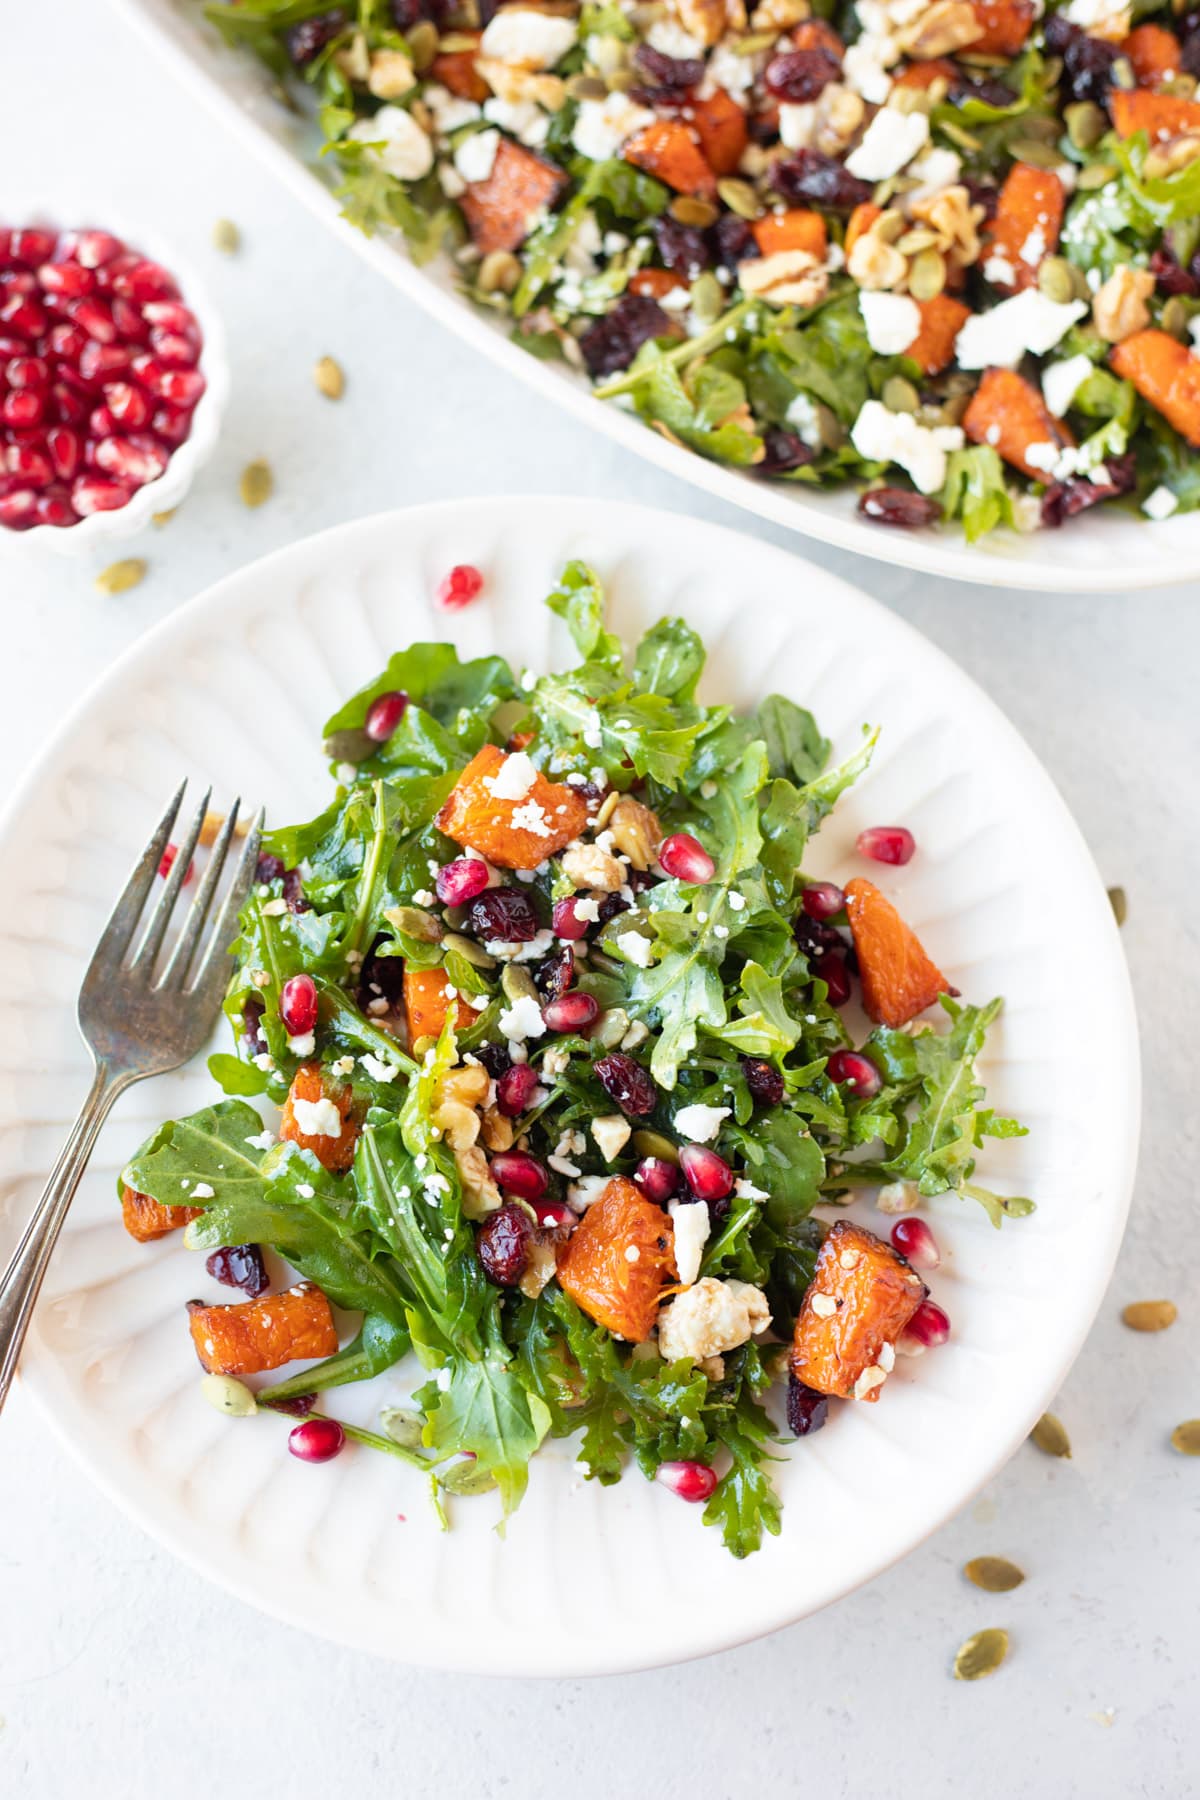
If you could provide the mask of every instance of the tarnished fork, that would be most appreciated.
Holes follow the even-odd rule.
[[[0,1408],[4,1404],[52,1251],[100,1130],[114,1102],[133,1082],[178,1068],[204,1046],[214,1023],[228,979],[227,952],[237,914],[252,884],[259,851],[262,813],[254,819],[238,857],[230,884],[213,923],[205,932],[236,827],[239,803],[235,800],[215,839],[206,871],[164,964],[162,948],[202,831],[211,791],[206,792],[170,868],[161,896],[142,925],[147,901],[175,824],[186,784],[180,785],[131,873],[92,958],[77,1001],[77,1022],[95,1065],[91,1089],[0,1284]]]

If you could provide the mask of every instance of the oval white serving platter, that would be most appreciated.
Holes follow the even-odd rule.
[[[229,49],[203,17],[200,0],[113,0],[122,12],[169,61],[177,75],[316,216],[406,295],[510,374],[673,475],[719,498],[811,538],[893,564],[981,585],[1056,591],[1122,592],[1190,580],[1200,573],[1200,513],[1155,524],[1102,507],[1079,517],[1063,530],[1029,534],[999,532],[971,547],[956,529],[906,532],[876,526],[858,516],[855,491],[820,492],[722,467],[668,441],[619,407],[594,399],[587,381],[558,364],[540,361],[513,343],[504,322],[475,308],[456,288],[453,265],[441,257],[422,269],[411,263],[400,239],[368,238],[343,220],[330,189],[328,164],[317,169],[319,142],[302,118],[273,97],[259,64]]]
[[[284,1420],[227,1421],[203,1403],[183,1308],[187,1297],[227,1298],[176,1238],[139,1247],[121,1229],[113,1181],[131,1150],[155,1124],[213,1096],[204,1063],[133,1090],[105,1130],[54,1260],[23,1364],[24,1383],[90,1475],[164,1544],[253,1604],[322,1635],[412,1663],[497,1673],[559,1675],[627,1670],[712,1652],[793,1621],[872,1577],[951,1515],[1020,1443],[1077,1352],[1111,1272],[1127,1208],[1137,1140],[1139,1069],[1130,989],[1106,896],[1078,832],[1048,777],[993,704],[937,650],[868,597],[787,553],[678,515],[558,498],[449,503],[365,519],[287,548],[228,578],[171,616],[113,666],[62,729],[10,803],[0,829],[0,883],[12,898],[1,937],[0,1128],[5,1146],[0,1232],[11,1244],[85,1088],[87,1066],[72,1022],[77,985],[106,912],[167,791],[183,773],[267,807],[274,823],[310,816],[329,796],[319,726],[337,703],[410,639],[450,637],[469,656],[496,649],[538,668],[560,663],[570,651],[540,601],[568,557],[591,560],[610,589],[614,625],[628,642],[662,611],[684,612],[710,646],[705,696],[747,705],[774,688],[809,703],[843,755],[867,719],[884,726],[875,765],[821,832],[813,869],[848,877],[863,825],[905,821],[920,845],[906,870],[872,868],[965,995],[1009,998],[984,1069],[991,1099],[1029,1124],[1030,1137],[988,1149],[984,1174],[1002,1191],[1032,1194],[1038,1213],[995,1233],[975,1204],[943,1198],[930,1211],[947,1256],[933,1290],[955,1322],[950,1346],[900,1366],[879,1406],[844,1406],[818,1437],[782,1449],[774,1472],[784,1501],[783,1535],[737,1564],[692,1509],[634,1473],[609,1490],[580,1479],[569,1443],[538,1455],[526,1500],[500,1540],[493,1496],[455,1503],[452,1532],[440,1536],[416,1474],[364,1449],[314,1469],[287,1457]],[[438,578],[463,559],[487,571],[486,596],[452,616],[430,604]],[[364,1390],[340,1390],[335,1410],[361,1424],[408,1391],[395,1372]]]

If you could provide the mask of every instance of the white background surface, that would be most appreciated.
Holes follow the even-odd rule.
[[[1058,1403],[1076,1452],[1065,1464],[1026,1448],[978,1501],[905,1564],[835,1609],[760,1644],[677,1670],[589,1683],[478,1682],[416,1673],[336,1650],[254,1615],[164,1556],[88,1487],[18,1391],[0,1424],[0,1792],[32,1800],[259,1794],[278,1781],[319,1793],[594,1799],[636,1792],[714,1800],[761,1794],[841,1796],[1180,1796],[1193,1791],[1200,1685],[1195,1595],[1200,1469],[1166,1447],[1174,1423],[1200,1414],[1200,1279],[1194,1254],[1198,1130],[1194,1017],[1200,998],[1196,808],[1200,587],[1100,600],[969,590],[815,550],[814,556],[886,600],[963,663],[1011,714],[1065,791],[1107,879],[1128,889],[1126,938],[1141,1017],[1147,1094],[1142,1168],[1126,1250],[1096,1328]],[[43,729],[123,646],[174,604],[247,559],[316,528],[387,506],[460,494],[530,490],[630,497],[743,524],[514,389],[375,279],[235,152],[101,6],[5,4],[0,158],[9,191],[88,192],[163,232],[205,270],[231,336],[235,388],[223,444],[179,516],[139,548],[154,564],[142,588],[113,600],[94,593],[86,564],[0,562],[5,654],[0,659],[0,773],[10,783],[39,746]],[[992,1680],[968,1687],[948,1678],[956,1644],[989,1623],[1011,1630],[1011,1659]],[[989,1598],[962,1581],[961,1562],[985,1551],[1014,1557],[1030,1577],[1016,1594]],[[1127,1299],[1167,1296],[1180,1305],[1180,1324],[1157,1339],[1127,1333],[1118,1316]],[[258,455],[276,469],[277,498],[252,515],[237,502],[237,472]],[[341,359],[350,385],[340,407],[316,395],[308,370],[323,352]],[[232,216],[245,233],[242,255],[223,260],[207,244],[215,217]]]

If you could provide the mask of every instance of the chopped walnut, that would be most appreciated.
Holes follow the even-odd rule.
[[[681,26],[708,47],[716,45],[727,30],[739,31],[745,28],[746,14],[743,0],[672,0],[672,10]]]
[[[448,1099],[442,1101],[432,1109],[431,1116],[433,1122],[450,1148],[456,1152],[469,1150],[475,1143],[480,1133],[480,1118],[475,1109],[458,1100]]]
[[[979,39],[984,33],[970,0],[937,0],[896,35],[900,48],[915,60],[931,60],[950,55]]]
[[[662,828],[656,814],[649,808],[627,796],[620,796],[609,821],[612,840],[617,850],[628,857],[633,867],[639,870],[645,870],[651,867],[663,835]]]
[[[555,1272],[557,1259],[554,1246],[531,1237],[526,1246],[527,1263],[525,1271],[518,1284],[521,1292],[528,1298],[536,1299]]]
[[[869,291],[900,291],[907,283],[908,261],[891,240],[903,230],[903,216],[897,213],[885,211],[868,229],[857,237],[847,259],[847,272],[860,287]]]
[[[777,306],[793,304],[805,307],[816,305],[825,297],[828,287],[828,274],[824,266],[816,257],[802,250],[786,250],[768,256],[745,261],[739,265],[738,280],[743,292]]]
[[[812,10],[808,0],[760,0],[749,21],[755,31],[771,29],[782,32],[809,19]]]
[[[1148,179],[1162,179],[1175,173],[1200,158],[1200,136],[1193,134],[1183,134],[1172,137],[1165,142],[1152,145],[1146,156],[1144,172]]]
[[[909,208],[911,217],[924,223],[938,235],[936,247],[952,267],[963,269],[978,261],[982,249],[977,229],[984,219],[984,208],[971,202],[969,191],[962,184],[951,184],[924,198],[911,201]]]
[[[833,82],[825,87],[815,104],[813,146],[824,155],[837,156],[849,146],[862,124],[865,114],[865,105],[861,96],[853,89],[841,83]]]
[[[372,95],[383,100],[396,99],[409,92],[415,84],[416,79],[412,63],[401,51],[382,49],[371,54],[367,86]]]
[[[477,1106],[486,1098],[490,1080],[487,1070],[481,1063],[464,1063],[456,1066],[446,1071],[439,1080],[435,1095],[435,1104],[450,1099],[471,1106]]]
[[[598,890],[608,893],[617,892],[625,881],[625,871],[617,859],[598,845],[580,842],[570,847],[564,852],[561,861],[562,871],[574,886]]]
[[[1150,271],[1122,263],[1095,293],[1092,307],[1093,321],[1102,338],[1111,343],[1118,343],[1149,325],[1152,320],[1146,302],[1155,289],[1155,277]]]
[[[515,1133],[512,1121],[499,1112],[498,1108],[490,1107],[484,1112],[481,1130],[482,1141],[486,1148],[493,1152],[502,1152],[511,1149],[515,1139]]]
[[[476,58],[475,66],[498,98],[510,103],[534,102],[549,112],[559,112],[566,102],[566,89],[562,78],[544,72],[532,71],[492,58]]]
[[[477,1144],[455,1152],[454,1157],[462,1188],[462,1212],[469,1219],[478,1219],[498,1209],[502,1203],[500,1192],[490,1176],[486,1157]]]

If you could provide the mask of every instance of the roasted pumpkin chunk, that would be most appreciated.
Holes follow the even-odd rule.
[[[914,932],[907,926],[889,900],[870,881],[860,878],[849,883],[846,889],[847,911],[859,965],[864,1007],[871,1019],[894,1028],[906,1023],[930,1006],[940,993],[950,991],[950,984],[928,957]]]
[[[353,1161],[360,1126],[353,1116],[353,1097],[350,1089],[336,1085],[323,1075],[319,1064],[301,1066],[294,1077],[283,1111],[279,1136],[313,1153],[324,1168],[338,1174],[347,1170]]]
[[[818,1254],[813,1282],[807,1291],[796,1322],[791,1360],[792,1373],[807,1387],[832,1396],[876,1401],[894,1359],[894,1345],[928,1292],[924,1283],[901,1255],[867,1229],[841,1219],[832,1228]]]
[[[629,1342],[645,1342],[653,1329],[664,1288],[676,1278],[672,1221],[661,1209],[643,1196],[634,1183],[623,1177],[614,1177],[590,1208],[563,1248],[557,1266],[558,1283],[592,1319]]]
[[[968,440],[995,448],[1001,458],[1034,479],[1046,481],[1048,473],[1044,460],[1045,447],[1062,448],[1075,442],[1067,425],[1051,414],[1039,389],[1014,369],[987,368],[962,418],[962,427]]]
[[[291,1361],[329,1357],[339,1348],[330,1304],[322,1290],[305,1281],[280,1294],[227,1305],[206,1306],[197,1302],[189,1303],[190,1331],[201,1365],[210,1373],[241,1376],[271,1371]]]
[[[510,757],[496,745],[485,745],[463,771],[437,817],[438,829],[462,846],[473,848],[499,868],[532,869],[577,837],[587,821],[587,803],[573,786],[553,783],[538,771],[520,796],[506,797],[505,786],[521,786],[520,782],[506,784],[501,778]]]
[[[449,980],[443,968],[413,969],[406,966],[403,973],[403,996],[410,1049],[421,1037],[439,1038],[448,1016],[453,1015],[456,1028],[461,1022],[462,1012],[457,1000],[447,995]]]
[[[149,1242],[159,1239],[184,1226],[201,1212],[200,1208],[163,1205],[151,1197],[123,1185],[121,1192],[122,1220],[128,1234],[139,1242]]]
[[[482,254],[518,249],[543,213],[552,207],[566,185],[567,177],[559,168],[510,139],[501,137],[491,171],[485,180],[469,183],[459,202],[473,242]]]

